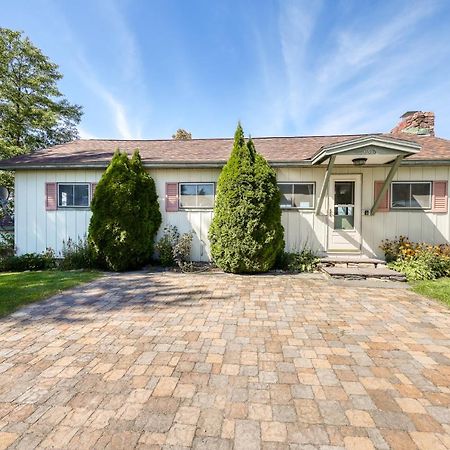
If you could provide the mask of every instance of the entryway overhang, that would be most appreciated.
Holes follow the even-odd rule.
[[[353,139],[329,145],[323,147],[312,157],[311,161],[312,165],[327,165],[326,175],[321,189],[318,203],[316,209],[316,215],[321,215],[322,206],[328,187],[333,168],[338,165],[371,166],[390,166],[390,170],[379,193],[378,194],[370,211],[371,215],[375,214],[378,206],[403,159],[408,156],[418,153],[421,149],[419,143],[382,136],[366,136],[361,138]]]

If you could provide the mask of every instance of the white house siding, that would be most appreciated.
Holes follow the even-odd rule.
[[[91,214],[89,210],[69,210],[45,211],[45,182],[98,182],[103,171],[93,170],[49,170],[47,171],[16,171],[15,212],[16,245],[19,254],[30,252],[40,252],[49,247],[60,253],[63,241],[69,238],[75,239],[86,235]],[[382,239],[405,235],[415,241],[424,241],[434,243],[441,243],[450,241],[450,225],[449,214],[438,214],[427,211],[390,211],[362,217],[363,254],[382,256],[379,246]],[[207,237],[209,224],[212,218],[212,210],[186,210],[174,212],[165,212],[165,182],[217,182],[220,169],[151,169],[151,173],[156,183],[163,220],[158,236],[160,237],[165,225],[176,225],[181,233],[190,231],[194,232],[192,256],[194,260],[208,260],[209,246]],[[283,211],[282,220],[285,231],[286,249],[291,250],[298,250],[306,246],[322,252],[326,250],[327,234],[327,216],[315,216],[314,211]],[[335,167],[333,174],[362,173],[362,209],[370,209],[373,202],[373,189],[375,180],[383,180],[389,171],[388,167],[367,168],[347,167]],[[399,167],[394,180],[427,181],[450,179],[450,166]],[[325,176],[325,167],[312,168],[277,168],[278,181],[312,181],[316,183],[316,200]],[[327,206],[325,201],[324,210]]]

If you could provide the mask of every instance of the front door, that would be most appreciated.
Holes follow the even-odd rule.
[[[328,204],[328,252],[360,252],[361,248],[361,175],[335,175],[330,178]]]

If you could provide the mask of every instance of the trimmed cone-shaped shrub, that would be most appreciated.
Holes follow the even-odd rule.
[[[272,268],[279,253],[284,250],[284,230],[281,223],[280,194],[276,180],[276,173],[262,156],[256,152],[252,139],[246,143],[241,125],[238,124],[231,156],[221,172],[218,182],[216,200],[213,219],[209,232],[209,237],[211,245],[211,254],[216,265],[226,272],[239,273],[249,273],[264,272]]]
[[[153,253],[154,238],[161,223],[161,215],[154,180],[144,169],[138,150],[134,152],[133,156],[130,160],[127,154],[117,150],[98,184],[91,204],[92,216],[89,227],[88,241],[94,253],[96,261],[100,266],[113,271],[121,271],[139,268],[148,263]]]

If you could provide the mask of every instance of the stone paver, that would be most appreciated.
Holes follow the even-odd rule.
[[[101,448],[128,449],[283,449],[333,450],[450,449],[450,316],[448,310],[405,289],[373,288],[299,276],[238,276],[219,274],[180,274],[168,273],[112,275],[26,308],[0,320],[0,449],[60,448],[77,449]]]

